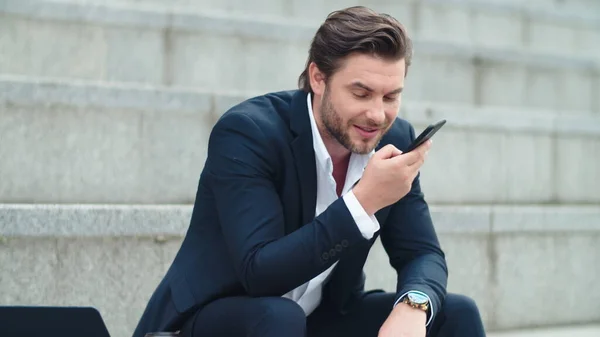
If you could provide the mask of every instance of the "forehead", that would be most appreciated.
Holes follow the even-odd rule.
[[[364,54],[353,54],[346,57],[342,62],[339,69],[333,76],[338,84],[343,86],[352,84],[358,81],[376,90],[389,91],[403,87],[405,75],[405,63],[404,59],[396,60],[385,59],[375,56]]]

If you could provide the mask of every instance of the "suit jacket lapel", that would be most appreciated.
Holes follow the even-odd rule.
[[[292,98],[290,113],[290,127],[295,137],[291,144],[293,154],[298,175],[301,198],[302,212],[302,225],[312,221],[315,215],[316,200],[317,188],[316,183],[317,179],[316,174],[316,163],[310,121],[308,114],[307,97],[307,93],[302,91],[297,91]]]

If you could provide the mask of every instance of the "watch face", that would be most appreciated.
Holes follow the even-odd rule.
[[[408,296],[409,300],[414,303],[419,304],[424,304],[428,302],[427,297],[423,295],[416,293],[409,293]]]

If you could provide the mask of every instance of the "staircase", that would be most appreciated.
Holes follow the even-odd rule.
[[[62,0],[0,0],[0,266],[0,304],[94,305],[102,312],[113,337],[129,337],[148,299],[177,250],[187,227],[212,124],[227,108],[248,97],[270,91],[294,88],[306,61],[308,43],[320,23],[331,10],[357,4],[351,1],[289,0]],[[468,294],[477,300],[488,330],[600,322],[600,218],[600,2],[593,0],[407,0],[399,1],[369,0],[358,3],[393,15],[406,25],[415,43],[414,64],[409,72],[401,114],[419,130],[444,117],[449,123],[435,137],[432,150],[422,172],[422,182],[450,268],[449,290]],[[395,290],[395,277],[379,244],[367,263],[368,286]]]

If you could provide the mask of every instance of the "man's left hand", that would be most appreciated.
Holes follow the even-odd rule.
[[[379,331],[378,337],[426,337],[426,325],[427,315],[425,311],[413,308],[405,303],[398,303],[394,308],[382,326]]]

